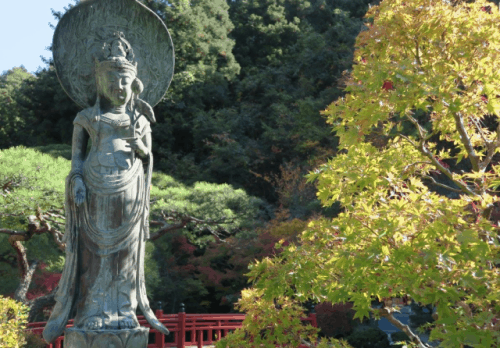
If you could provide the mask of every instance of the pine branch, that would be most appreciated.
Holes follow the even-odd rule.
[[[26,304],[27,302],[26,295],[27,293],[32,280],[33,275],[38,265],[38,261],[34,261],[28,268],[26,272],[22,278],[20,283],[14,294],[14,299],[21,302]]]
[[[39,297],[35,299],[28,301],[27,304],[30,308],[29,316],[28,318],[28,322],[32,322],[36,319],[38,315],[44,308],[49,307],[53,307],[55,304],[55,297],[58,287],[55,287],[51,292],[45,295]]]
[[[234,221],[234,219],[228,219],[224,218],[217,220],[213,220],[209,219],[205,220],[199,219],[187,214],[179,213],[173,210],[167,215],[163,210],[161,213],[163,221],[155,220],[150,220],[150,225],[157,226],[161,226],[160,230],[155,233],[151,234],[150,239],[152,241],[154,241],[166,234],[174,231],[179,230],[185,227],[189,224],[196,226],[205,226],[208,231],[222,241],[224,236],[210,227],[211,226],[219,226],[219,228],[221,224],[229,223]],[[166,221],[173,221],[178,222],[174,224],[170,224]],[[227,235],[230,232],[223,230]]]

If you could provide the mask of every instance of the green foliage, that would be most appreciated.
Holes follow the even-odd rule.
[[[209,179],[197,165],[199,140],[193,137],[196,119],[204,115],[211,109],[217,109],[230,103],[230,81],[234,80],[241,69],[232,53],[234,42],[229,36],[234,26],[229,18],[227,1],[221,0],[207,0],[193,1],[188,4],[184,1],[167,2],[162,0],[155,0],[144,3],[157,13],[166,23],[172,36],[176,53],[176,71],[171,86],[164,99],[155,109],[158,123],[154,128],[154,149],[157,160],[156,169],[191,183]]]
[[[183,0],[168,2],[162,0],[146,1],[146,5],[160,15],[167,25],[176,49],[176,68],[177,72],[174,78],[174,82],[168,93],[167,98],[174,98],[185,87],[201,83],[220,81],[222,82],[224,78],[230,80],[238,74],[240,69],[232,53],[234,42],[228,35],[234,27],[229,17],[228,11],[229,7],[224,0],[198,0],[187,3]]]
[[[18,68],[14,68],[5,72],[0,75],[0,149],[20,144],[27,140],[25,136],[29,135],[26,132],[27,127],[33,120],[33,110],[24,108],[19,104],[28,99],[28,97],[20,92],[23,85],[30,81],[35,80],[35,77],[29,73],[23,66]]]
[[[27,228],[27,220],[20,221],[20,217],[25,217],[36,214],[38,208],[44,211],[64,208],[64,202],[65,178],[70,170],[70,162],[63,158],[54,158],[49,155],[43,154],[35,150],[20,146],[0,151],[0,185],[2,189],[2,194],[0,198],[0,204],[3,208],[0,222],[3,228],[22,229]]]
[[[28,316],[28,307],[10,298],[7,298],[0,295],[0,345],[3,347],[16,348],[23,347],[25,342],[25,335],[24,331]]]
[[[51,63],[48,67],[36,72],[36,79],[31,80],[22,87],[20,92],[26,99],[22,104],[23,107],[34,112],[35,121],[29,125],[31,136],[28,142],[24,142],[21,144],[30,146],[57,143],[70,144],[72,137],[73,121],[80,108],[67,95],[62,88],[57,77],[55,69]]]
[[[326,207],[340,201],[343,211],[334,219],[322,218],[310,223],[297,244],[286,246],[278,256],[253,263],[249,276],[255,287],[269,301],[285,295],[303,301],[310,299],[335,303],[352,302],[357,318],[369,317],[371,311],[377,318],[383,310],[371,309],[371,301],[404,296],[426,305],[436,306],[438,319],[430,325],[430,340],[439,340],[442,347],[491,347],[498,346],[500,339],[497,322],[500,312],[497,301],[500,284],[498,276],[499,251],[497,215],[491,213],[498,205],[497,153],[499,145],[497,95],[500,90],[498,50],[500,42],[498,9],[481,0],[473,2],[416,0],[411,2],[396,0],[383,2],[369,11],[367,29],[358,36],[355,66],[347,83],[347,94],[330,105],[324,112],[340,140],[340,154],[311,174],[309,178],[317,183],[319,198]],[[433,184],[454,194],[441,195],[430,189]],[[459,172],[449,166],[462,160],[464,164]],[[441,182],[441,176],[449,180],[448,187]]]
[[[318,348],[352,348],[346,340],[326,339],[318,340],[317,335],[318,329],[308,324],[306,325],[301,322],[301,318],[305,317],[304,309],[297,301],[285,296],[269,301],[263,295],[263,291],[254,289],[242,290],[241,299],[238,303],[239,310],[246,313],[242,328],[236,330],[216,343],[216,348],[245,347],[253,348],[262,347],[273,347],[280,345],[287,347],[298,347],[304,342]]]
[[[155,247],[154,243],[147,242],[145,246],[145,253],[144,270],[146,285],[146,290],[149,297],[152,299],[156,291],[161,291],[158,285],[161,282],[159,266],[155,257]]]
[[[281,297],[273,301],[266,301],[263,295],[263,291],[255,290],[243,290],[241,299],[238,303],[238,307],[241,311],[246,313],[242,328],[237,330],[216,343],[216,348],[243,347],[275,347],[276,345],[290,347],[298,347],[303,340],[316,343],[318,329],[301,323],[301,318],[305,316],[303,309],[297,302],[285,297]],[[347,347],[344,343],[340,343],[335,340],[330,342],[335,347]],[[333,347],[324,340],[317,347]]]
[[[32,148],[34,149],[45,154],[47,154],[55,158],[61,157],[71,161],[72,153],[71,145],[61,144],[50,144],[48,145],[40,146],[36,146]]]
[[[234,83],[234,98],[232,104],[223,109],[213,110],[196,121],[194,140],[204,145],[197,156],[206,175],[228,182],[236,182],[269,200],[276,201],[270,182],[265,181],[265,176],[279,173],[279,165],[293,160],[297,163],[305,164],[307,160],[321,159],[333,154],[336,143],[335,139],[331,138],[319,111],[340,94],[340,90],[336,87],[336,80],[350,64],[354,39],[361,27],[361,20],[352,17],[340,8],[318,1],[308,5],[300,1],[237,1],[231,3],[230,13],[235,27],[232,34],[236,42],[234,53],[242,68],[239,81]],[[324,26],[314,26],[317,12],[325,12]]]

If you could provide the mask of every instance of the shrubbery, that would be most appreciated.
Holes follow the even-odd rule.
[[[26,343],[24,331],[28,316],[28,307],[10,298],[7,298],[0,295],[0,347],[16,348],[21,347]]]
[[[390,343],[387,334],[378,328],[374,328],[370,327],[369,329],[357,331],[351,334],[347,339],[350,345],[355,348],[391,348]]]

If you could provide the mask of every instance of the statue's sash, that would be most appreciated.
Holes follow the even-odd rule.
[[[56,303],[43,332],[44,339],[48,342],[52,342],[62,334],[68,321],[76,296],[77,289],[76,282],[78,278],[78,231],[81,226],[78,211],[78,206],[74,203],[73,191],[76,177],[81,179],[81,174],[73,172],[66,177],[66,195],[65,199],[66,219],[66,230],[63,241],[66,243],[66,258],[64,267],[55,298]]]
[[[115,175],[99,174],[92,166],[87,163],[84,166],[84,177],[87,190],[87,197],[91,194],[96,194],[102,200],[105,196],[119,195],[123,192],[135,192],[137,197],[129,197],[133,205],[129,216],[124,216],[118,227],[113,229],[104,229],[96,226],[96,218],[91,216],[89,204],[89,199],[86,199],[82,213],[82,228],[81,233],[86,247],[92,252],[98,255],[108,255],[127,248],[138,238],[142,227],[139,225],[143,218],[143,214],[148,204],[142,163],[138,158],[130,169]]]

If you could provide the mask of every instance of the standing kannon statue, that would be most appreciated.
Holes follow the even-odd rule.
[[[168,330],[158,321],[149,306],[144,283],[144,247],[149,235],[149,195],[153,165],[151,127],[155,120],[152,108],[163,96],[173,75],[173,47],[166,27],[157,16],[135,0],[87,0],[67,12],[56,29],[53,46],[55,66],[61,83],[68,94],[85,109],[78,113],[74,121],[71,171],[66,182],[66,261],[56,297],[56,304],[44,332],[44,337],[49,343],[62,334],[69,319],[74,317],[74,327],[65,331],[65,348],[110,346],[121,347],[147,347],[148,329],[140,327],[135,313],[138,306],[151,326],[167,335]]]

